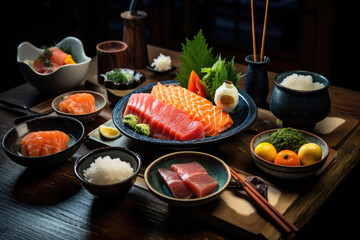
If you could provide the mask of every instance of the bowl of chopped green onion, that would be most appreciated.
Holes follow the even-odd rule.
[[[144,75],[134,70],[125,68],[116,68],[106,73],[101,75],[104,79],[104,84],[106,88],[109,102],[114,104],[122,97],[129,93],[133,90],[139,87],[146,79]]]

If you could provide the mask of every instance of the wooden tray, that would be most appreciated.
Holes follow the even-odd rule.
[[[282,184],[282,181],[266,174],[256,167],[251,158],[249,148],[249,144],[253,136],[262,131],[278,127],[276,118],[270,111],[262,109],[258,109],[258,116],[256,121],[248,131],[235,136],[213,149],[211,148],[199,149],[199,151],[206,151],[221,158],[233,159],[230,165],[234,168],[244,177],[251,175],[258,175],[268,182],[269,186],[269,200],[281,213],[285,214],[287,210],[299,195],[297,184],[307,184],[311,186],[316,179],[316,176],[305,181],[304,183],[294,182],[294,187],[288,184]],[[227,189],[220,198],[208,204],[194,208],[181,208],[169,206],[173,211],[179,211],[223,230],[230,231],[234,234],[242,237],[260,235],[262,230],[266,224],[271,224],[254,208],[245,192],[238,189]],[[341,125],[334,127],[333,123],[339,123],[330,117],[325,123],[333,128],[329,133],[323,134],[316,132],[316,134],[322,137],[328,144],[330,148],[330,153],[327,161],[323,168],[318,171],[317,175],[321,175],[326,168],[336,157],[337,153],[335,149],[340,142],[357,126],[359,120],[349,119],[343,119]],[[97,128],[90,132],[84,143],[90,148],[95,148],[105,146],[119,146],[128,147],[127,143],[129,139],[124,136],[112,141],[100,138]],[[141,173],[134,184],[138,187],[148,190]],[[111,109],[101,112],[100,117],[104,119],[111,119]],[[48,109],[48,104],[44,103],[33,108],[40,112]],[[104,124],[113,125],[111,120]]]

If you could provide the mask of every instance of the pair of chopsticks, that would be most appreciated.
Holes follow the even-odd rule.
[[[275,208],[259,193],[238,174],[230,167],[228,167],[234,180],[243,187],[243,188],[248,194],[256,203],[256,204],[264,210],[275,222],[278,226],[282,228],[288,234],[292,232],[292,231],[297,232],[298,228],[294,225],[287,219]]]
[[[255,32],[254,17],[254,13],[253,0],[251,0],[251,11],[252,29],[252,34],[253,48],[254,62],[257,62],[256,47]],[[265,14],[264,21],[263,31],[261,49],[260,58],[260,62],[262,62],[263,61],[264,51],[265,37],[267,20],[268,6],[268,4],[269,0],[266,0]]]

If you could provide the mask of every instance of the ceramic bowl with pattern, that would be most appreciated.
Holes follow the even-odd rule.
[[[297,130],[302,133],[308,143],[315,143],[321,147],[322,153],[322,159],[312,164],[296,166],[285,166],[276,164],[268,161],[262,158],[256,154],[254,150],[257,145],[263,142],[269,142],[270,135],[279,129],[271,129],[258,134],[251,140],[250,145],[251,154],[254,161],[259,168],[265,172],[271,175],[279,178],[288,179],[299,179],[308,177],[314,175],[325,163],[328,157],[329,153],[329,148],[326,142],[321,138],[312,133],[302,130]]]

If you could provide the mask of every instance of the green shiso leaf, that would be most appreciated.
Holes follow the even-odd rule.
[[[227,80],[231,81],[237,88],[239,80],[244,76],[236,72],[234,61],[234,56],[229,63],[219,55],[213,58],[212,52],[212,48],[209,48],[201,29],[196,36],[195,34],[193,41],[186,38],[186,44],[182,44],[182,54],[184,55],[179,57],[182,62],[180,65],[180,74],[177,74],[177,79],[182,87],[188,88],[188,81],[192,70],[194,70],[200,78],[202,83],[204,86],[210,101],[214,102],[214,98],[217,87],[218,88]]]
[[[213,63],[212,48],[209,49],[201,29],[200,28],[199,34],[195,35],[193,40],[186,39],[186,45],[182,44],[182,54],[184,55],[179,57],[182,62],[180,65],[180,74],[177,74],[177,79],[182,87],[187,88],[188,86],[188,82],[191,71],[194,70],[198,75],[201,78],[205,76],[205,74],[201,72],[202,68],[211,66]]]

